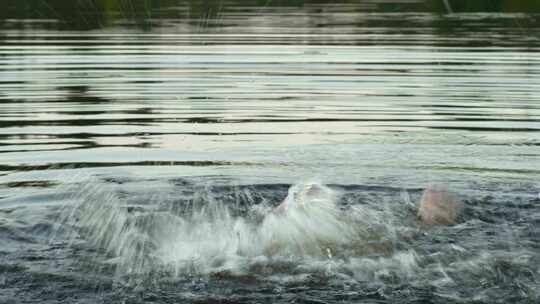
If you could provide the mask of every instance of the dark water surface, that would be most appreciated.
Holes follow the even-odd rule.
[[[377,0],[363,1],[265,1],[5,0],[0,11],[0,303],[400,303],[538,303],[540,299],[540,21],[540,1]],[[311,181],[330,185],[338,208],[273,224],[268,211],[286,197],[289,186]],[[466,205],[457,226],[421,228],[414,218],[414,204],[429,183],[447,185]]]

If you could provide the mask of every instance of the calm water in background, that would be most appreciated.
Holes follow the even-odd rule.
[[[358,301],[362,299],[449,302],[471,300],[489,302],[495,297],[526,303],[539,298],[539,241],[540,133],[540,7],[533,1],[478,1],[471,5],[463,1],[408,1],[279,2],[223,1],[6,1],[0,13],[0,284],[0,301],[106,301],[160,302],[225,300],[251,302]],[[462,195],[471,207],[460,230],[442,233],[468,253],[439,263],[452,284],[435,283],[427,259],[439,251],[430,247],[442,240],[418,240],[418,268],[412,281],[409,274],[376,275],[370,285],[352,274],[355,267],[322,275],[309,270],[310,279],[296,281],[251,271],[242,280],[180,274],[138,285],[116,270],[116,279],[110,279],[104,266],[93,260],[100,248],[65,238],[50,242],[51,231],[64,229],[58,215],[60,207],[83,196],[87,200],[108,200],[91,196],[113,194],[132,204],[155,207],[183,205],[180,199],[205,190],[230,199],[230,187],[246,194],[233,202],[241,205],[276,204],[285,197],[287,185],[313,179],[334,185],[366,200],[403,202],[403,193],[409,193],[413,200],[427,183],[443,184]],[[444,267],[460,261],[473,264],[488,255],[484,269],[463,278]],[[91,279],[76,276],[83,269],[93,269]],[[458,231],[479,230],[483,233],[463,237]],[[297,270],[282,271],[289,276],[299,274]]]

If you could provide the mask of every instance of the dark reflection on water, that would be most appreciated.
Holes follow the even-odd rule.
[[[495,298],[505,302],[534,303],[540,298],[538,285],[540,142],[540,1],[530,0],[467,1],[463,0],[265,1],[3,0],[0,19],[0,303],[42,299],[52,303],[84,301],[109,303],[176,302],[375,302],[492,303]],[[274,206],[286,196],[288,185],[315,178],[345,192],[344,206],[387,206],[405,222],[389,224],[392,229],[413,229],[403,194],[409,193],[413,202],[427,183],[445,184],[465,198],[467,209],[459,226],[435,230],[397,244],[398,256],[354,256],[330,271],[315,269],[323,260],[267,263],[250,259],[251,270],[239,276],[224,270],[207,273],[172,273],[168,263],[157,264],[154,272],[139,277],[116,267],[125,256],[111,257],[85,240],[86,229],[59,221],[63,204],[73,204],[82,199],[111,209],[117,218],[168,219],[185,215],[176,212],[195,201],[204,204],[225,202],[233,214],[248,222],[251,208]],[[148,258],[159,253],[143,248],[132,252]],[[143,227],[142,234],[154,231],[157,227]]]

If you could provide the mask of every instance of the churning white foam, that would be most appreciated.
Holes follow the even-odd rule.
[[[250,273],[262,267],[267,271],[278,264],[300,271],[313,271],[361,267],[373,268],[373,261],[385,259],[389,260],[378,264],[403,264],[404,271],[409,271],[414,263],[415,254],[394,252],[394,244],[397,240],[396,223],[392,212],[366,204],[357,204],[345,208],[338,205],[339,192],[318,183],[302,183],[291,187],[286,198],[279,207],[252,204],[243,215],[236,215],[227,204],[209,195],[204,199],[204,203],[180,213],[148,207],[139,209],[127,206],[115,194],[90,195],[76,206],[76,212],[71,212],[68,220],[77,226],[86,239],[94,245],[104,249],[114,257],[107,261],[115,264],[120,274],[143,274],[157,268],[164,269],[177,275],[188,274],[205,274],[225,271],[234,274]],[[278,267],[274,267],[278,271],[288,271]],[[258,214],[260,216],[247,216],[244,214]]]

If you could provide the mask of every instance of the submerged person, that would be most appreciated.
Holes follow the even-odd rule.
[[[450,225],[455,224],[458,216],[462,208],[462,204],[455,195],[441,187],[430,185],[425,188],[422,194],[418,207],[417,215],[421,223],[427,226],[440,225]],[[310,184],[296,186],[296,188],[291,188],[289,194],[283,202],[273,210],[277,214],[285,214],[289,209],[298,207],[302,208],[308,203],[327,200],[333,196],[332,191],[328,188],[315,183],[308,183]]]
[[[262,242],[265,255],[318,256],[356,256],[377,255],[390,256],[412,240],[416,238],[416,229],[405,224],[407,221],[381,205],[360,204],[344,209],[337,205],[338,192],[318,183],[296,184],[290,188],[287,197],[265,217],[259,230],[259,238]],[[428,186],[423,192],[417,207],[417,215],[420,226],[426,228],[438,225],[450,225],[455,224],[461,209],[461,203],[452,193],[440,187]]]

